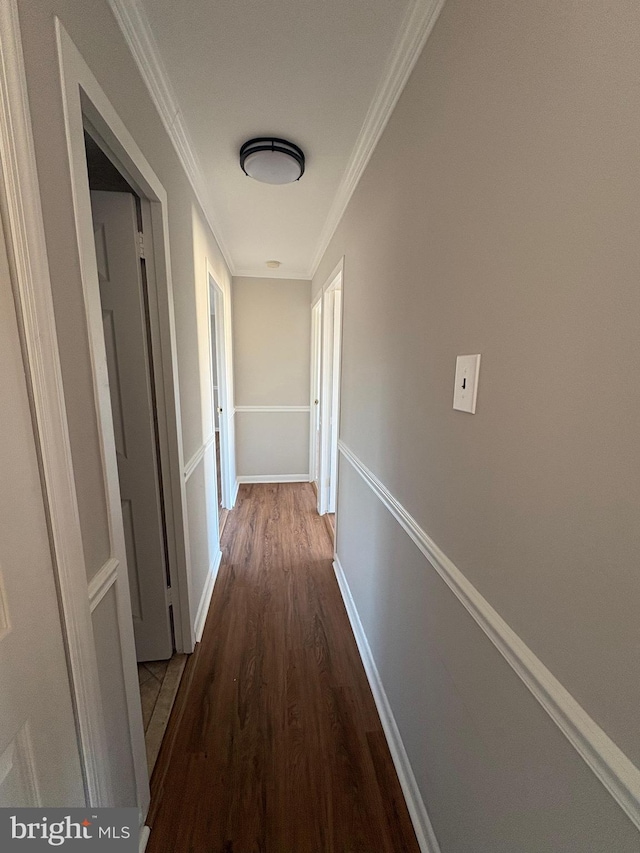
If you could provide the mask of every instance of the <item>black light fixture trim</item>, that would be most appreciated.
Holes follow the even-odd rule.
[[[240,149],[240,164],[244,173],[248,175],[244,167],[244,163],[249,156],[260,151],[274,151],[286,154],[296,161],[300,169],[300,176],[295,180],[300,180],[305,171],[305,156],[302,150],[295,144],[283,139],[274,137],[257,137],[249,140],[242,145]]]

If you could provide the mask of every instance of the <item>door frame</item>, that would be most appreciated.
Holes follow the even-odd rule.
[[[193,652],[195,639],[188,584],[190,562],[178,378],[169,242],[166,191],[118,115],[60,21],[55,19],[75,221],[84,297],[88,338],[91,352],[93,382],[109,523],[110,557],[89,585],[89,607],[93,610],[111,586],[115,585],[118,605],[118,619],[133,760],[139,806],[145,815],[149,805],[149,784],[134,643],[118,476],[106,366],[106,360],[84,140],[85,127],[140,196],[149,202],[154,278],[150,274],[148,285],[153,367],[157,405],[160,465],[163,487],[176,647],[181,652]]]
[[[321,379],[322,363],[322,323],[323,319],[322,310],[323,306],[322,291],[311,304],[311,343],[310,366],[310,429],[309,452],[309,481],[314,485],[318,495],[320,482],[319,461],[318,457],[319,445],[318,435],[319,431],[316,421],[320,418],[320,402],[322,383]]]
[[[211,311],[212,297],[215,311],[216,377],[218,389],[218,404],[222,411],[219,417],[221,494],[217,497],[221,506],[229,510],[233,508],[237,492],[237,486],[235,474],[233,422],[234,410],[232,389],[231,362],[229,355],[230,330],[228,320],[229,313],[225,291],[218,281],[208,258],[206,264],[209,323],[209,332],[211,328]],[[210,356],[209,361],[209,374],[213,384],[213,364]],[[215,412],[212,412],[213,439],[215,442]],[[208,353],[211,354],[211,340],[209,339]],[[216,405],[212,394],[212,406]]]
[[[35,438],[42,471],[43,490],[64,634],[83,771],[86,805],[99,806],[112,802],[112,782],[106,760],[107,748],[98,669],[88,595],[83,543],[71,457],[71,451],[54,314],[52,293],[19,23],[17,0],[7,0],[0,8],[0,204],[14,286],[33,413]],[[144,797],[139,804],[142,825],[146,812]]]
[[[343,257],[326,281],[322,289],[322,357],[320,411],[321,422],[320,437],[320,470],[318,496],[318,512],[321,516],[329,512],[335,512],[337,500],[337,473],[340,407],[342,319],[342,301],[344,258]],[[338,327],[335,323],[335,306],[338,299]]]

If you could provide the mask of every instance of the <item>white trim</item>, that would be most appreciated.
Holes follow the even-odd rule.
[[[393,111],[399,98],[435,24],[445,0],[414,0],[407,12],[386,65],[386,69],[372,101],[324,225],[307,275],[313,278],[325,252]]]
[[[111,587],[117,580],[119,563],[117,559],[113,558],[107,561],[90,581],[88,587],[88,592],[91,612],[92,614]]]
[[[344,255],[325,282],[322,288],[320,409],[320,442],[318,492],[318,514],[335,513],[337,494],[337,467],[340,407],[341,353],[342,331],[342,294],[344,271]]]
[[[206,179],[160,54],[153,32],[141,3],[137,0],[109,0],[110,6],[166,130],[227,265],[232,275],[236,275],[230,254],[221,235],[221,229],[215,215],[215,206],[209,196],[209,183]]]
[[[215,556],[214,561],[210,567],[199,605],[195,621],[195,629],[196,643],[201,641],[212,596],[214,587],[222,557],[222,553],[220,549]]]
[[[240,482],[238,478],[236,478],[235,484],[232,496],[232,504],[234,507],[237,500],[239,490]]]
[[[309,273],[308,268],[298,272],[294,269],[283,268],[279,270],[273,270],[269,269],[268,271],[236,269],[234,273],[234,277],[251,278],[256,278],[260,279],[264,278],[286,280],[298,280],[306,283],[311,281],[312,277]]]
[[[216,362],[218,393],[218,405],[222,410],[218,415],[218,428],[220,435],[220,455],[221,495],[217,497],[222,508],[232,509],[234,505],[233,487],[236,476],[235,445],[235,411],[233,395],[232,330],[231,297],[229,289],[222,286],[208,258],[206,262],[207,297],[209,304],[209,314],[211,314],[211,300],[213,296],[215,311],[213,316],[215,327]],[[209,365],[209,372],[212,372],[211,353],[211,318],[208,325],[209,341],[208,345]],[[211,406],[216,404],[211,394]],[[216,413],[212,412],[213,424]]]
[[[636,827],[640,829],[640,771],[587,713],[523,641],[392,495],[381,482],[341,440],[338,446],[342,454],[387,508],[476,622],[493,643]]]
[[[321,386],[322,324],[323,320],[322,309],[322,292],[311,306],[310,319],[310,360],[309,409],[310,413],[309,430],[309,480],[314,484],[317,493],[319,486],[319,458],[320,436],[320,408]]]
[[[312,304],[312,306],[323,297],[325,293],[337,285],[337,281],[338,277],[344,274],[344,266],[345,256],[343,255],[325,280],[321,289],[318,293],[315,300]]]
[[[169,567],[172,583],[177,649],[186,653],[193,650],[194,638],[189,595],[189,549],[178,382],[175,328],[172,291],[166,192],[58,18],[55,21],[65,127],[70,169],[72,197],[94,392],[109,529],[110,557],[118,561],[117,576],[114,586],[120,637],[121,662],[127,702],[128,728],[138,802],[143,823],[150,801],[149,782],[139,690],[119,486],[104,343],[84,139],[84,120],[88,120],[132,184],[150,204],[143,206],[143,216],[147,216],[152,235],[153,259],[157,281],[149,288],[151,332],[159,347],[153,354],[158,406],[157,410],[169,549]],[[104,760],[104,750],[94,760]]]
[[[60,73],[79,255],[83,285],[88,290],[95,328],[90,336],[94,371],[99,377],[97,403],[108,415],[108,422],[102,425],[107,440],[112,429],[106,365],[102,352],[104,348],[103,333],[97,321],[100,310],[95,265],[95,252],[91,223],[91,211],[84,145],[84,122],[89,121],[93,130],[107,147],[110,157],[149,204],[142,204],[145,231],[151,231],[153,252],[148,257],[150,319],[157,405],[157,417],[169,550],[169,566],[176,604],[174,608],[177,651],[189,653],[194,649],[188,584],[190,556],[183,465],[181,411],[179,395],[177,353],[170,256],[166,191],[118,115],[60,21],[56,19]],[[102,461],[117,484],[117,467],[114,454],[109,452]],[[120,515],[119,499],[108,502],[111,510]],[[152,284],[151,267],[156,271]]]
[[[421,853],[440,853],[440,849],[396,722],[365,633],[345,575],[338,556],[335,555],[333,565],[336,577],[376,706],[416,835]]]
[[[309,412],[311,407],[309,405],[303,406],[254,406],[250,405],[246,406],[240,405],[235,405],[235,413],[247,413],[251,412],[262,413],[278,413]]]
[[[238,484],[246,483],[251,484],[263,483],[267,484],[309,482],[309,473],[303,474],[282,474],[260,475],[239,475],[237,479]]]
[[[16,1],[9,0],[0,6],[0,171],[2,178],[2,211],[7,234],[7,246],[17,291],[16,307],[21,321],[44,484],[45,497],[67,646],[71,686],[77,723],[87,802],[95,807],[112,803],[111,783],[106,762],[106,745],[98,670],[88,598],[86,573],[56,333],[48,264]]]
[[[140,830],[139,847],[139,853],[145,853],[146,848],[148,843],[151,831],[150,827],[146,825],[143,825]]]
[[[188,481],[190,477],[203,459],[207,451],[215,442],[215,430],[194,454],[184,468],[184,477],[185,481]]]
[[[167,132],[191,184],[232,275],[246,277],[312,279],[335,230],[371,156],[416,62],[433,28],[445,0],[414,0],[404,18],[380,81],[353,149],[343,177],[325,222],[308,269],[303,271],[272,271],[268,274],[253,270],[236,269],[221,234],[221,228],[215,214],[216,206],[211,198],[206,179],[187,127],[176,95],[171,84],[148,19],[139,0],[108,0],[113,12]]]

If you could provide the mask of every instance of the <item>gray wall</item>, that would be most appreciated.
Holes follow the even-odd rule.
[[[345,255],[343,372],[341,437],[630,759],[640,764],[637,718],[640,695],[639,643],[640,457],[637,438],[640,402],[625,367],[638,359],[640,176],[637,147],[640,114],[635,107],[640,76],[640,8],[634,1],[612,4],[448,0],[313,281],[316,293],[341,257]],[[364,524],[362,503],[373,499],[343,459],[338,504],[338,550],[444,853],[512,851],[638,849],[638,833],[570,751],[485,640],[450,592],[438,588],[428,561],[403,545],[404,534],[372,508]],[[456,354],[483,353],[476,416],[451,409]]]
[[[238,476],[243,477],[265,477],[308,476],[309,438],[309,411],[278,411],[279,407],[309,407],[310,389],[310,281],[239,277],[233,279],[233,320],[235,367],[235,402],[237,407],[260,407],[261,411],[236,411]]]

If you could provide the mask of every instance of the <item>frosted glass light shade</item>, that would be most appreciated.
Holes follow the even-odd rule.
[[[245,143],[240,150],[240,164],[245,174],[259,181],[271,184],[284,184],[298,181],[305,169],[305,158],[302,150],[292,143],[277,138],[256,138]]]

